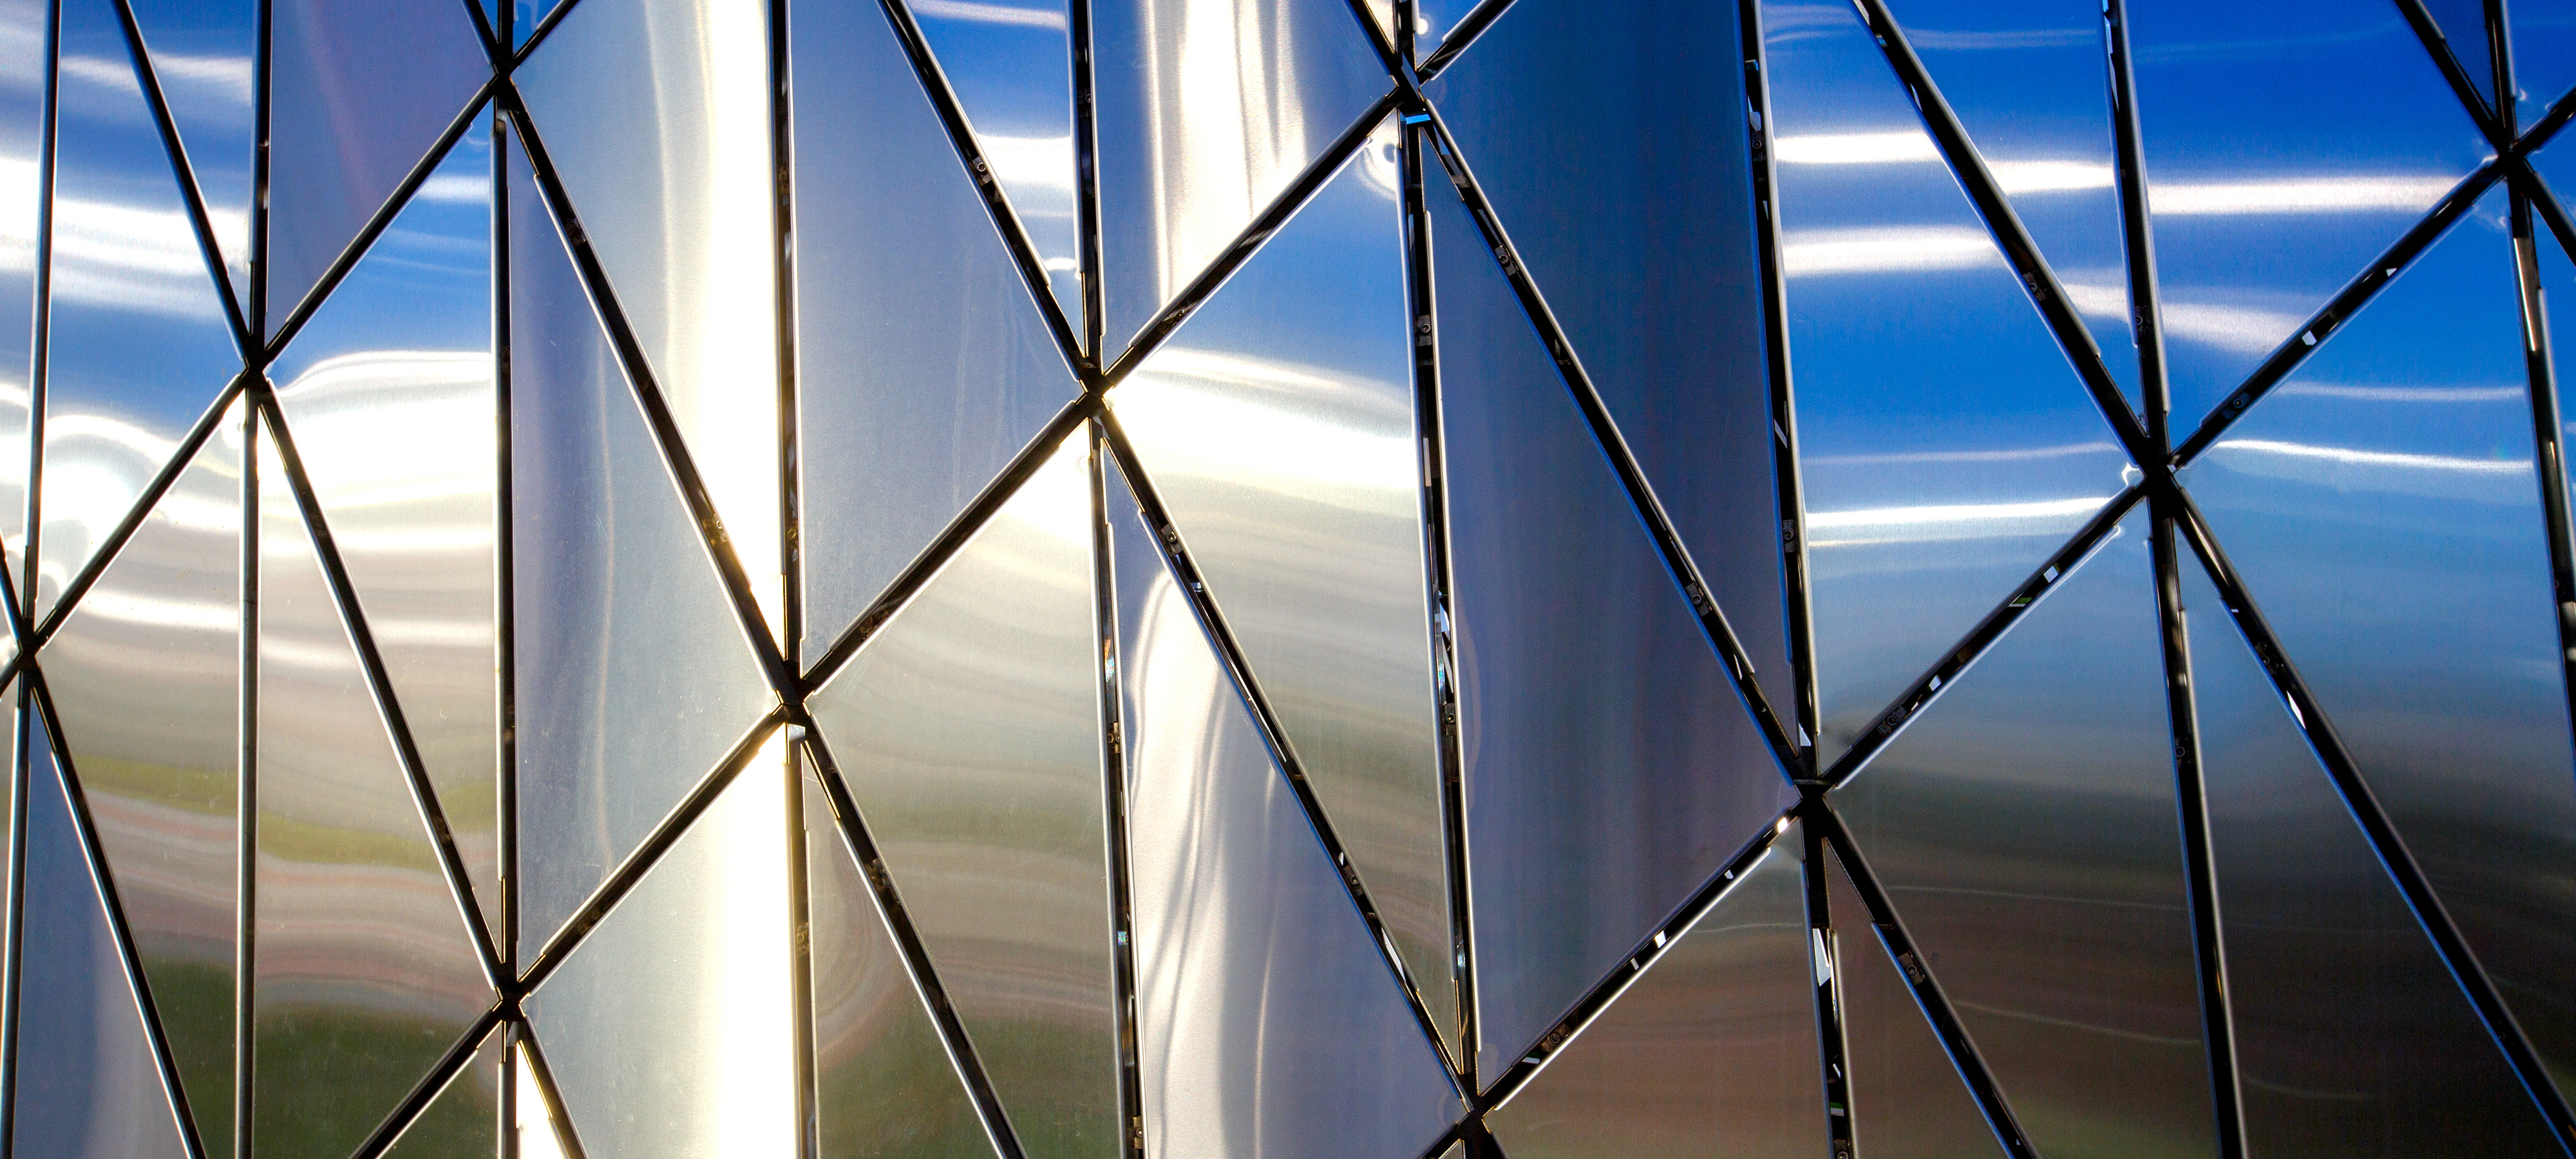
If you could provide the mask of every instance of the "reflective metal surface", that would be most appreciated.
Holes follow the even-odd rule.
[[[2104,18],[2100,4],[2045,0],[1890,0],[1889,8],[2066,292],[2134,409],[2141,405],[2114,162],[2114,143]],[[1870,142],[1838,142],[1844,151],[1866,152]],[[1914,143],[1886,140],[1879,147],[1909,148]]]
[[[797,58],[797,192],[804,210],[798,224],[798,386],[805,655],[817,657],[1077,392],[1071,374],[880,10],[864,4],[794,7],[790,26]],[[959,1],[951,6],[981,14],[1027,11]]]
[[[2248,5],[2224,0],[2180,0],[2137,7],[2130,26],[2176,428],[2186,431],[2490,152],[2397,7],[2310,0]]]
[[[1872,926],[1870,916],[1835,854],[1827,853],[1829,904],[1834,937],[1833,975],[1842,1016],[1855,1142],[1870,1159],[1961,1159],[2005,1154]]]
[[[1108,399],[1244,654],[1426,1002],[1452,1036],[1457,1026],[1439,789],[1440,778],[1421,517],[1421,457],[1416,434],[1395,125],[1393,121]]]
[[[498,1154],[499,1104],[503,1034],[495,1030],[467,1063],[385,1152],[387,1159],[440,1159]],[[521,1155],[534,1159],[523,1147]]]
[[[1595,1020],[1551,1057],[1545,1068],[1486,1121],[1513,1159],[1592,1159],[1599,1156],[1688,1159],[1714,1154],[1782,1157],[1825,1152],[1826,1109],[1819,1087],[1814,993],[1798,835],[1787,833]]]
[[[520,950],[533,952],[736,741],[772,700],[733,611],[546,210],[515,155],[510,172],[516,700]]]
[[[770,93],[766,4],[756,0],[610,0],[579,4],[513,76],[690,452],[774,633],[780,621],[781,479]]]
[[[2562,130],[2560,136],[2553,140],[2550,146],[2530,155],[2530,159],[2562,207],[2572,204],[2571,198],[2576,198],[2576,146],[2567,142],[2576,140],[2576,134],[2569,134]],[[2571,46],[2576,46],[2576,29],[2571,29]]]
[[[1433,198],[1460,721],[1484,1075],[1494,1076],[1794,798],[1686,602],[1653,548],[1515,299],[1453,197]]]
[[[993,1154],[985,1132],[858,867],[817,783],[808,776],[802,788],[816,1067],[819,1154],[830,1159],[880,1155],[952,1156],[962,1159]]]
[[[44,1061],[21,1068],[16,1078],[13,1114],[7,1126],[14,1154],[65,1159],[183,1159],[185,1149],[59,778],[49,740],[39,724],[30,742],[23,924],[17,1057]]]
[[[909,6],[971,125],[988,164],[1034,246],[1060,309],[1079,328],[1082,316],[1079,226],[1076,213],[1071,39],[1067,0],[911,0]],[[863,7],[854,12],[832,14],[824,19],[876,18]]]
[[[246,302],[250,256],[249,217],[253,195],[258,0],[128,0],[140,27],[155,73],[204,200],[234,293]],[[70,31],[77,19],[98,19],[107,36],[121,45],[123,37],[107,4],[65,0],[65,56],[72,56]],[[65,67],[62,104],[67,113],[79,106],[73,88],[108,81],[124,85],[123,76]],[[132,127],[149,136],[154,127],[138,105],[130,115]],[[94,15],[74,17],[74,10],[92,6]],[[115,67],[126,77],[131,70],[121,62]]]
[[[2526,129],[2542,117],[2551,105],[2576,87],[2576,6],[2553,3],[2525,3],[2511,11],[2511,35],[2518,92],[2518,123]]]
[[[214,284],[139,89],[110,0],[65,0],[51,280],[51,321],[42,474],[44,479],[35,603],[39,616],[89,559],[241,364]]]
[[[2147,510],[2142,506],[1833,797],[1839,810],[2038,1150],[2050,1156],[2208,1155],[2217,1151],[2195,953],[2181,844]]]
[[[45,117],[43,84],[47,67],[46,34],[51,5],[37,0],[8,0],[0,5],[0,319],[11,320],[0,326],[0,542],[12,577],[21,576],[25,543],[25,491],[28,480],[27,433],[31,403],[30,364],[41,148]]]
[[[282,467],[263,431],[259,457],[260,483],[256,929],[254,947],[254,1125],[260,1154],[335,1159],[353,1152],[492,1000],[457,899],[446,885],[437,857],[293,499]]]
[[[1111,917],[1086,445],[1078,432],[808,704],[1022,1144],[1034,1157],[1115,1155],[1118,1144],[1117,1025],[1111,973]]]
[[[513,1047],[508,1073],[513,1090],[513,1120],[511,1133],[521,1159],[568,1159],[564,1143],[566,1128],[563,1113],[553,1103],[543,1085],[536,1079],[532,1054],[523,1042]]]
[[[2537,1114],[2369,847],[2203,574],[2187,559],[2183,571],[2212,838],[2219,885],[2249,1153],[2385,1157],[2431,1154],[2511,1156],[2558,1154]]]
[[[1878,714],[2120,489],[2125,456],[1923,128],[1909,98],[1848,3],[1765,4],[1789,324],[1796,385],[1823,735],[1817,757],[1829,763],[1871,726]]]
[[[1464,1110],[1440,1063],[1266,746],[1114,473],[1109,510],[1118,588],[1118,659],[1124,728],[1137,992],[1142,996],[1137,1027],[1147,1154],[1154,1159],[1421,1155]]]
[[[2576,777],[2531,431],[2511,252],[2499,189],[2330,339],[2281,387],[2248,413],[2184,476],[2266,617],[2539,1053],[2561,1074],[2576,1073],[2576,929],[2538,916],[2562,911],[2576,854]]]
[[[762,750],[524,1006],[583,1154],[681,1159],[783,1159],[796,1154],[796,1073],[786,832],[800,822],[784,742],[773,732]]]
[[[238,764],[242,431],[238,404],[39,656],[61,725],[60,751],[80,783],[201,1135],[211,1154],[227,1154],[232,1131],[238,862]]]
[[[498,712],[496,606],[497,459],[491,288],[491,140],[488,124],[471,130],[268,370],[308,477],[317,494],[491,929],[499,929],[497,814]]]
[[[471,100],[491,69],[469,15],[451,0],[399,0],[393,3],[355,5],[327,0],[271,0],[270,225],[267,278],[269,326],[273,331]],[[459,196],[462,192],[432,187],[431,196]]]
[[[1328,144],[1350,127],[1391,84],[1348,5],[1292,0],[1104,0],[1092,7],[1096,84],[1105,313],[1104,354],[1116,354],[1173,295],[1199,274]]]
[[[1427,89],[1510,237],[1514,254],[1535,280],[1757,670],[1775,707],[1789,717],[1796,703],[1786,644],[1778,511],[1742,80],[1741,42],[1733,4],[1656,3],[1624,5],[1617,20],[1582,0],[1520,0]],[[1427,160],[1429,197],[1448,199],[1436,162]],[[1432,9],[1455,20],[1469,5],[1449,0]],[[1457,337],[1441,334],[1444,356]]]

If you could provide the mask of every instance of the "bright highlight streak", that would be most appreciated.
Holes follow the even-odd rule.
[[[528,1054],[523,1046],[517,1048],[514,1090],[518,1153],[522,1159],[566,1159],[553,1120],[554,1110],[545,1098],[542,1087],[536,1080]]]
[[[2367,211],[2417,213],[2429,206],[2458,183],[2454,177],[2352,174],[2300,180],[2254,182],[2153,184],[2148,195],[2152,212],[2160,217],[2183,216],[2278,215]]]
[[[1911,271],[1922,272],[2006,267],[1989,236],[1982,231],[1958,227],[1903,228],[1801,231],[1789,234],[1783,249],[1783,269],[1789,277],[1858,273]]]

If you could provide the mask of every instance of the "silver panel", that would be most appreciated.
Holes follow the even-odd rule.
[[[1464,1112],[1454,1087],[1280,772],[1123,487],[1113,476],[1109,509],[1118,587],[1118,662],[1126,743],[1139,1051],[1147,1150],[1153,1159],[1420,1155]]]
[[[1935,147],[1905,91],[1848,2],[1765,4],[1791,357],[1795,366],[1822,730],[1819,761],[1838,758],[1914,680],[2033,571],[2120,488],[2125,456]]]
[[[780,443],[767,11],[761,0],[612,0],[575,7],[513,77],[667,402],[773,630],[781,621]]]
[[[386,1159],[458,1159],[499,1153],[499,1093],[502,1080],[503,1034],[495,1030],[425,1109],[407,1126],[386,1154]],[[520,1154],[534,1159],[524,1148]]]
[[[287,484],[285,472],[263,430],[259,451],[260,492],[256,927],[253,965],[254,1125],[262,1155],[336,1157],[352,1153],[492,1001],[466,922],[471,908],[451,892]]]
[[[797,1126],[790,871],[784,834],[799,821],[784,741],[772,732],[762,750],[524,1005],[575,1134],[586,1154],[646,1159],[795,1155]]]
[[[1297,0],[1106,0],[1093,6],[1105,310],[1104,355],[1120,352],[1147,321],[1210,262],[1391,84],[1348,5]]]
[[[819,786],[809,775],[802,787],[806,849],[819,1153],[829,1159],[904,1153],[959,1157],[992,1155],[983,1124],[965,1090]]]
[[[258,0],[129,0],[206,206],[234,293],[247,302],[250,252],[248,219],[253,195]],[[78,69],[64,69],[66,112],[75,102],[70,86],[107,77],[79,77]],[[65,3],[67,33],[73,10],[87,5],[114,28],[107,4]],[[151,122],[142,119],[136,123],[148,135]]]
[[[1825,1153],[1826,1110],[1820,1089],[1813,976],[1797,830],[1786,833],[1595,1020],[1553,1055],[1545,1068],[1485,1121],[1514,1159],[1593,1159],[1600,1156],[1688,1159],[1714,1154],[1782,1159]]]
[[[2497,190],[2347,324],[2185,473],[2187,481],[2289,655],[2544,1060],[2560,1075],[2576,1073],[2576,927],[2550,916],[2569,913],[2566,867],[2576,863],[2576,772],[2532,438],[2504,190]]]
[[[225,314],[139,87],[110,0],[70,0],[62,6],[63,60],[53,230],[51,308],[38,573],[32,600],[39,616],[93,555],[241,364]]]
[[[15,1154],[63,1159],[184,1159],[186,1151],[112,934],[56,768],[52,746],[40,729],[30,740],[29,801],[24,861],[25,883],[18,1058],[35,1060],[16,1075],[14,1113],[7,1126]]]
[[[228,1153],[233,1104],[238,768],[242,408],[237,404],[42,652],[45,675],[61,724],[60,748],[83,790],[201,1134],[213,1155]]]
[[[1079,225],[1076,206],[1072,69],[1073,50],[1067,0],[914,0],[908,5],[971,126],[984,157],[1034,247],[1059,308],[1079,332],[1082,315]],[[876,14],[861,7],[856,15],[872,19]]]
[[[1110,901],[1086,436],[1078,431],[844,669],[810,698],[811,711],[1022,1144],[1035,1157],[1115,1155],[1120,1134]]]
[[[268,325],[272,333],[475,95],[491,70],[482,41],[460,4],[438,0],[356,5],[325,0],[271,0],[269,119],[271,219],[267,258]],[[455,195],[433,185],[431,196]]]
[[[1395,125],[1393,121],[1108,399],[1264,692],[1426,1003],[1450,1035],[1457,1033],[1425,570]]]
[[[2540,1156],[2559,1153],[2548,1130],[2381,866],[2198,566],[2183,567],[2211,829],[2219,884],[2249,1154],[2385,1157],[2420,1155]]]
[[[1871,918],[1835,854],[1829,854],[1828,904],[1834,938],[1834,976],[1843,1024],[1856,1146],[1871,1159],[1957,1159],[2005,1154],[1871,924]]]
[[[790,26],[797,63],[798,432],[806,656],[819,656],[1078,391],[1058,348],[880,9],[859,4],[795,7]],[[1028,9],[958,2],[951,7],[982,13],[1026,13]]]
[[[1836,805],[2008,1098],[2014,1100],[2032,1144],[2048,1156],[2209,1155],[2217,1149],[2180,831],[2147,512],[2142,505],[1834,797]]]
[[[29,467],[25,451],[31,399],[29,380],[41,141],[44,124],[43,87],[47,65],[45,37],[51,6],[38,0],[11,0],[0,4],[0,175],[0,256],[0,318],[13,320],[0,328],[0,540],[12,577],[24,576],[25,496]]]
[[[1521,308],[1456,199],[1433,196],[1445,445],[1467,834],[1470,845],[1483,1076],[1497,1075],[1795,798],[1688,603],[1654,548]]]
[[[1755,237],[1737,5],[1728,3],[1630,4],[1609,20],[1592,0],[1519,0],[1427,88],[1510,239],[1514,256],[1546,296],[1549,306],[1778,708],[1787,715],[1796,704],[1788,653],[1768,368]],[[1420,15],[1456,18],[1471,7],[1463,0],[1440,0]],[[1445,198],[1434,164],[1430,196]]]
[[[2188,431],[2352,278],[2360,273],[2462,177],[2492,153],[2396,5],[2289,0],[2258,4],[2184,0],[2136,6],[2130,28],[2176,427]]]
[[[531,954],[736,741],[773,699],[625,378],[545,208],[515,155],[510,171],[514,522],[520,950]]]
[[[497,457],[491,289],[491,137],[487,123],[470,131],[268,370],[282,408],[454,836],[489,927],[498,930],[497,756],[499,747],[496,612]]]

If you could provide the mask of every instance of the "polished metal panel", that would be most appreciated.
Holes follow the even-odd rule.
[[[468,13],[452,0],[410,0],[359,6],[330,0],[271,0],[270,187],[271,220],[267,258],[268,327],[273,331],[474,97],[491,69]],[[461,195],[461,191],[431,188],[431,197]]]
[[[1079,224],[1076,211],[1071,39],[1067,0],[911,0],[909,6],[972,128],[983,156],[1035,249],[1059,307],[1078,330],[1082,316]],[[826,19],[874,18],[874,13],[863,10]]]
[[[532,953],[741,736],[772,700],[743,632],[554,226],[516,154],[510,156],[513,500],[520,950]]]
[[[45,118],[43,81],[48,65],[45,39],[51,5],[37,0],[0,1],[0,319],[11,320],[0,326],[0,548],[12,577],[24,576],[25,494],[28,481],[27,434],[32,397],[29,371],[32,331],[33,305],[41,149]]]
[[[2491,151],[2396,6],[2305,0],[2247,5],[2226,0],[2179,0],[2134,7],[2130,27],[2176,427],[2187,431]]]
[[[1147,1154],[1152,1159],[1420,1155],[1465,1109],[1432,1046],[1277,766],[1125,488],[1113,474],[1109,511],[1117,586],[1118,648],[1134,916],[1138,1046]]]
[[[309,479],[319,499],[490,929],[499,930],[496,542],[498,461],[491,291],[491,135],[487,124],[469,131],[268,371]]]
[[[239,833],[237,825],[242,447],[242,407],[237,403],[39,656],[61,725],[60,751],[83,792],[198,1126],[211,1154],[227,1154],[232,1131]]]
[[[1425,570],[1420,477],[1399,195],[1398,141],[1393,120],[1156,353],[1107,398],[1273,709],[1424,1000],[1453,1038],[1457,1030]]]
[[[1812,965],[1797,833],[1785,834],[1593,1022],[1551,1056],[1545,1068],[1487,1118],[1487,1125],[1515,1159],[1586,1159],[1621,1155],[1638,1159],[1694,1159],[1713,1154],[1785,1157],[1825,1153],[1826,1109],[1820,1088]]]
[[[790,29],[797,62],[798,384],[805,655],[821,654],[1076,393],[1078,387],[880,9],[864,5],[803,5],[792,9]],[[958,2],[952,7],[1009,14],[1027,10]]]
[[[2125,456],[1930,138],[1908,96],[1849,4],[1821,1],[1764,5],[1791,349],[1794,364],[1822,727],[1817,757],[1828,763],[1846,750],[1915,679],[2007,596],[2120,487]]]
[[[1537,284],[1747,653],[1775,707],[1794,723],[1795,687],[1789,665],[1761,287],[1755,245],[1741,44],[1734,3],[1623,4],[1617,20],[1585,0],[1519,0],[1427,89],[1510,238],[1513,255]],[[1434,10],[1455,20],[1469,5],[1451,0]],[[1431,197],[1448,197],[1429,161]],[[1442,334],[1444,359],[1459,336]]]
[[[2576,146],[2568,143],[2576,140],[2576,135],[2563,131],[2549,146],[2528,156],[2562,208],[2576,203]],[[2576,43],[2576,28],[2571,28],[2571,43]]]
[[[2121,211],[2115,182],[2113,125],[2102,5],[2068,0],[1890,0],[1891,11],[2059,281],[2134,409],[2140,406],[2138,353],[2132,331]]]
[[[1448,511],[1452,556],[1459,710],[1484,1076],[1495,1076],[1795,798],[1687,602],[1653,547],[1530,325],[1454,196],[1433,196]]]
[[[2183,575],[2214,857],[2218,881],[2249,1154],[2389,1157],[2443,1154],[2510,1156],[2559,1154],[2543,1123],[2382,867],[2203,573],[2186,560]]]
[[[59,1159],[182,1159],[187,1153],[75,825],[48,739],[39,723],[30,741],[21,963],[17,1057],[27,1061],[16,1074],[13,1113],[8,1124],[14,1154]]]
[[[256,117],[255,103],[259,0],[129,0],[207,211],[235,296],[247,302]],[[81,70],[65,67],[63,106],[68,113],[80,104],[71,86],[113,79],[101,74],[79,76]],[[69,34],[80,0],[65,0],[66,64],[73,54]],[[121,39],[106,3],[95,5],[111,34]],[[148,135],[153,131],[149,119],[136,119],[133,126]]]
[[[134,74],[111,0],[66,0],[61,11],[63,54],[52,226],[51,319],[42,474],[44,485],[34,603],[39,616],[86,563],[241,364],[221,302]]]
[[[2213,1154],[2217,1148],[2173,762],[2147,511],[2141,505],[1833,797],[1836,805],[2039,1151],[2053,1157]]]
[[[1096,74],[1106,356],[1120,352],[1148,320],[1217,256],[1333,141],[1354,124],[1392,83],[1347,4],[1306,0],[1104,0],[1091,8]]]
[[[2190,487],[2287,652],[2539,1053],[2561,1074],[2576,1073],[2576,926],[2539,917],[2565,911],[2569,865],[2576,864],[2576,776],[2528,399],[2504,190],[2493,192],[2184,473]]]
[[[2535,239],[2539,275],[2546,305],[2545,322],[2549,339],[2553,371],[2562,366],[2576,369],[2576,264],[2567,251],[2545,234]],[[2567,414],[2562,404],[2558,436],[2562,450],[2576,442],[2576,415]],[[2576,480],[2571,480],[2571,500],[2576,500]],[[2576,158],[2576,150],[2568,150],[2568,155]]]
[[[808,917],[812,933],[810,954],[819,1154],[827,1159],[885,1155],[986,1156],[992,1154],[983,1125],[932,1022],[819,784],[809,775],[802,783]]]
[[[773,731],[759,752],[630,892],[524,1003],[581,1152],[596,1156],[651,1156],[660,1159],[785,1159],[796,1154],[797,1112],[789,858],[785,834],[799,822],[784,740]]]
[[[260,1154],[335,1159],[354,1151],[494,998],[482,974],[461,901],[450,889],[295,502],[284,470],[264,432],[260,443],[256,924],[253,963],[254,1126]]]
[[[1870,1159],[1958,1159],[2005,1154],[1872,925],[1871,917],[1836,854],[1827,854],[1828,900],[1833,935],[1832,978],[1842,1019],[1855,1142]]]
[[[1093,595],[1086,436],[1078,431],[808,704],[1023,1147],[1039,1157],[1116,1155],[1119,1135],[1118,1063],[1098,659]]]
[[[513,1121],[511,1131],[518,1155],[526,1159],[568,1159],[564,1144],[567,1128],[564,1115],[535,1076],[533,1057],[525,1044],[528,1038],[516,1046],[508,1072],[513,1091]]]
[[[579,217],[774,633],[781,622],[781,456],[771,111],[766,4],[760,0],[594,0],[576,6],[513,77]]]
[[[450,1159],[499,1154],[499,1093],[502,1080],[503,1034],[497,1030],[491,1033],[465,1065],[403,1131],[386,1153],[386,1159]]]

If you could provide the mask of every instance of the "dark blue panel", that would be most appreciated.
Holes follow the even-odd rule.
[[[696,528],[664,466],[635,397],[545,205],[526,176],[525,155],[512,152],[509,171],[513,507],[519,880],[521,953],[533,953],[757,719],[771,699]]]
[[[413,0],[360,6],[337,0],[274,0],[271,61],[268,324],[273,331],[473,98],[489,72],[484,44],[455,0]]]
[[[1823,736],[1817,754],[1830,762],[1871,726],[1877,715],[2120,490],[2126,459],[2075,373],[1938,153],[1876,44],[1847,4],[1818,2],[1765,7],[1791,342],[1797,399]]]
[[[1483,1075],[1496,1075],[1794,798],[1705,636],[1461,202],[1437,183],[1430,189],[1438,280],[1441,380],[1467,824],[1471,852]]]
[[[73,1159],[180,1159],[187,1154],[70,809],[47,736],[40,727],[30,739],[24,897],[17,1056],[24,1061],[15,1080],[13,1119],[8,1125],[15,1154]],[[211,1142],[208,1154],[230,1154],[229,1138]]]
[[[2050,1156],[2208,1155],[2216,1149],[2189,904],[2182,857],[2147,512],[2140,506],[1834,796],[1848,825],[2038,1149]]]
[[[2552,140],[2549,146],[2530,155],[2530,159],[2561,207],[2576,206],[2576,143],[2576,134],[2562,130],[2560,136]],[[2571,37],[2571,47],[2576,47],[2576,37]]]
[[[1768,385],[1752,210],[1739,33],[1732,4],[1662,0],[1623,6],[1616,20],[1580,0],[1522,0],[1429,87],[1443,119],[1604,400],[1784,718],[1795,702],[1786,641]]]
[[[1255,1155],[1294,1159],[1421,1155],[1465,1109],[1452,1082],[1291,789],[1275,762],[1120,477],[1109,475],[1107,503],[1116,584],[1117,652],[1135,938],[1136,1053],[1148,1156]]]
[[[2576,1070],[2576,935],[2562,875],[2576,860],[2576,786],[2517,311],[2514,263],[2500,189],[2488,197],[2184,474],[2291,657],[2545,1059]]]
[[[2522,0],[2511,5],[2510,20],[2519,104],[2518,123],[2526,128],[2541,118],[2552,105],[2576,89],[2576,3],[2569,0]]]
[[[2185,432],[2491,151],[2395,4],[2308,0],[2253,4],[2229,0],[2169,0],[2132,9],[2131,36],[2147,166],[2176,429]]]
[[[797,58],[798,348],[806,652],[812,656],[828,646],[1076,392],[1063,359],[879,9],[866,5],[797,7],[790,27]]]
[[[1831,975],[1843,1020],[1854,1138],[1872,1159],[1981,1159],[2004,1154],[1983,1114],[1889,956],[1856,889],[1850,883],[1838,854],[1827,854],[1826,863],[1809,872],[1827,871],[1833,946]]]
[[[1353,125],[1391,83],[1355,13],[1341,0],[1106,0],[1093,6],[1105,317],[1103,363],[1110,362],[1160,309],[1193,279],[1336,138]]]
[[[2371,850],[2198,564],[2186,557],[2182,567],[2215,869],[2218,875],[2248,1154],[2386,1157],[2426,1155],[2542,1156],[2562,1153]]]
[[[248,295],[249,238],[255,122],[255,53],[258,0],[132,0],[131,4],[226,262],[234,294]],[[74,53],[70,31],[83,0],[65,0],[64,112],[80,108],[75,89],[110,78],[68,67]],[[112,15],[104,15],[103,35],[122,39]],[[132,127],[149,134],[151,121],[141,118]],[[97,47],[85,47],[82,55],[99,52]]]
[[[2488,40],[2485,16],[2486,0],[2424,0],[2427,11],[2433,17],[2447,47],[2476,89],[2492,108],[2494,102],[2493,57]]]
[[[1035,248],[1062,313],[1080,331],[1082,316],[1079,225],[1076,211],[1069,9],[1065,0],[912,0],[910,7],[974,131],[985,158]],[[837,24],[869,14],[863,5],[824,14],[795,10],[796,21]]]
[[[2115,178],[2107,48],[2100,0],[1890,0],[1892,12],[2063,287],[2134,408],[2140,407],[2137,354],[2131,327],[2121,214]]]
[[[44,460],[44,500],[34,601],[40,613],[85,564],[241,364],[219,295],[135,76],[111,0],[65,0],[62,11],[63,52],[55,188]]]

